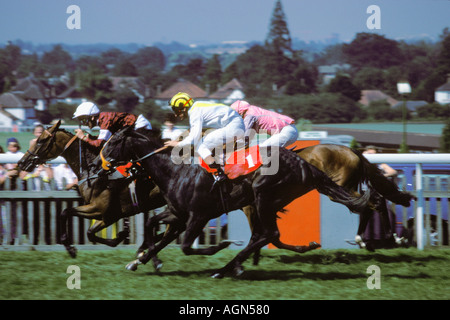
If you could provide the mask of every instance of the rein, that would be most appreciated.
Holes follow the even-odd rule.
[[[169,148],[168,146],[165,146],[153,151],[142,157],[135,160],[131,160],[127,162],[132,164],[137,163],[154,155],[155,154],[156,154]],[[109,139],[105,144],[100,152],[100,156],[102,161],[102,168],[107,171],[110,170],[111,164],[111,162],[107,160],[106,159],[103,154],[103,152],[104,148],[109,141]]]

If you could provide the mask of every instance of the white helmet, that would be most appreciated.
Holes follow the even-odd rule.
[[[91,102],[82,102],[77,108],[73,116],[73,119],[77,118],[81,116],[90,116],[99,114],[100,112],[99,108],[93,103]]]

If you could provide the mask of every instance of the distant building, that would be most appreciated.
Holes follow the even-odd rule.
[[[51,88],[45,83],[37,79],[32,75],[18,80],[16,86],[12,88],[11,92],[18,95],[25,100],[33,103],[36,110],[42,111],[47,109],[47,105],[49,101],[51,94]]]
[[[446,104],[450,104],[450,74],[448,74],[448,78],[446,83],[439,87],[435,90],[435,101],[442,105]]]
[[[226,104],[230,104],[237,100],[241,100],[245,98],[244,89],[243,85],[236,79],[234,78],[209,96],[209,99],[222,103]]]
[[[57,102],[63,102],[69,104],[77,104],[77,105],[87,101],[87,100],[82,94],[80,90],[77,86],[72,86],[57,96],[56,99]]]
[[[20,95],[9,92],[0,95],[0,126],[10,126],[17,124],[23,124],[27,125],[31,124],[37,120],[36,111],[32,102],[27,101],[23,99]]]
[[[406,102],[406,107],[408,111],[412,113],[416,113],[418,108],[420,107],[428,104],[428,102],[421,100],[409,100],[407,101]],[[393,106],[394,109],[399,108],[403,108],[403,101],[401,101],[399,102]]]
[[[199,99],[208,100],[206,91],[189,81],[182,79],[178,79],[178,81],[173,84],[165,90],[161,92],[157,92],[155,99],[156,104],[162,107],[168,107],[168,102],[173,96],[179,92],[184,92],[190,95],[194,99]]]
[[[361,99],[358,101],[362,104],[366,106],[369,106],[371,102],[382,100],[386,100],[386,101],[391,107],[397,104],[398,102],[397,100],[391,97],[383,92],[379,90],[361,90]]]
[[[112,84],[112,90],[116,92],[122,89],[128,89],[132,91],[139,99],[139,103],[144,103],[146,98],[150,97],[150,91],[148,87],[137,77],[109,77]]]
[[[335,78],[337,74],[341,72],[345,73],[349,70],[351,66],[348,64],[334,64],[332,65],[323,65],[318,67],[318,70],[320,78],[321,79],[323,84],[325,85],[329,84],[331,80]]]

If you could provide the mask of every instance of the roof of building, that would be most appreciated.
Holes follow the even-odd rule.
[[[361,98],[359,102],[364,105],[369,106],[371,102],[376,101],[382,100],[386,100],[389,105],[393,106],[397,104],[398,102],[397,100],[391,97],[383,92],[379,90],[361,90]]]
[[[449,74],[447,82],[441,86],[436,89],[435,91],[450,91],[450,76]]]
[[[71,87],[70,87],[56,97],[59,99],[74,98],[82,98],[83,96],[77,86],[73,86]]]
[[[206,98],[207,96],[206,91],[189,81],[182,79],[180,79],[168,88],[156,96],[155,99],[162,100],[168,100],[172,98],[176,94],[179,92],[184,92],[189,94],[193,98]]]
[[[233,79],[220,88],[215,92],[210,95],[209,98],[214,99],[225,99],[235,90],[240,90],[242,91],[244,89],[243,86],[237,79],[233,78]]]
[[[0,96],[0,106],[4,108],[34,108],[34,104],[30,102],[26,101],[18,95],[13,93],[8,92],[1,95]]]
[[[421,100],[410,100],[406,101],[406,106],[409,111],[416,111],[416,109],[420,107],[428,104],[428,102]],[[399,108],[403,107],[403,102],[401,101],[399,102],[392,107],[394,108]]]

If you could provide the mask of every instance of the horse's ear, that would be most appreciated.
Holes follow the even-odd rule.
[[[52,133],[59,129],[59,128],[61,124],[61,120],[58,120],[52,127],[47,130]]]

